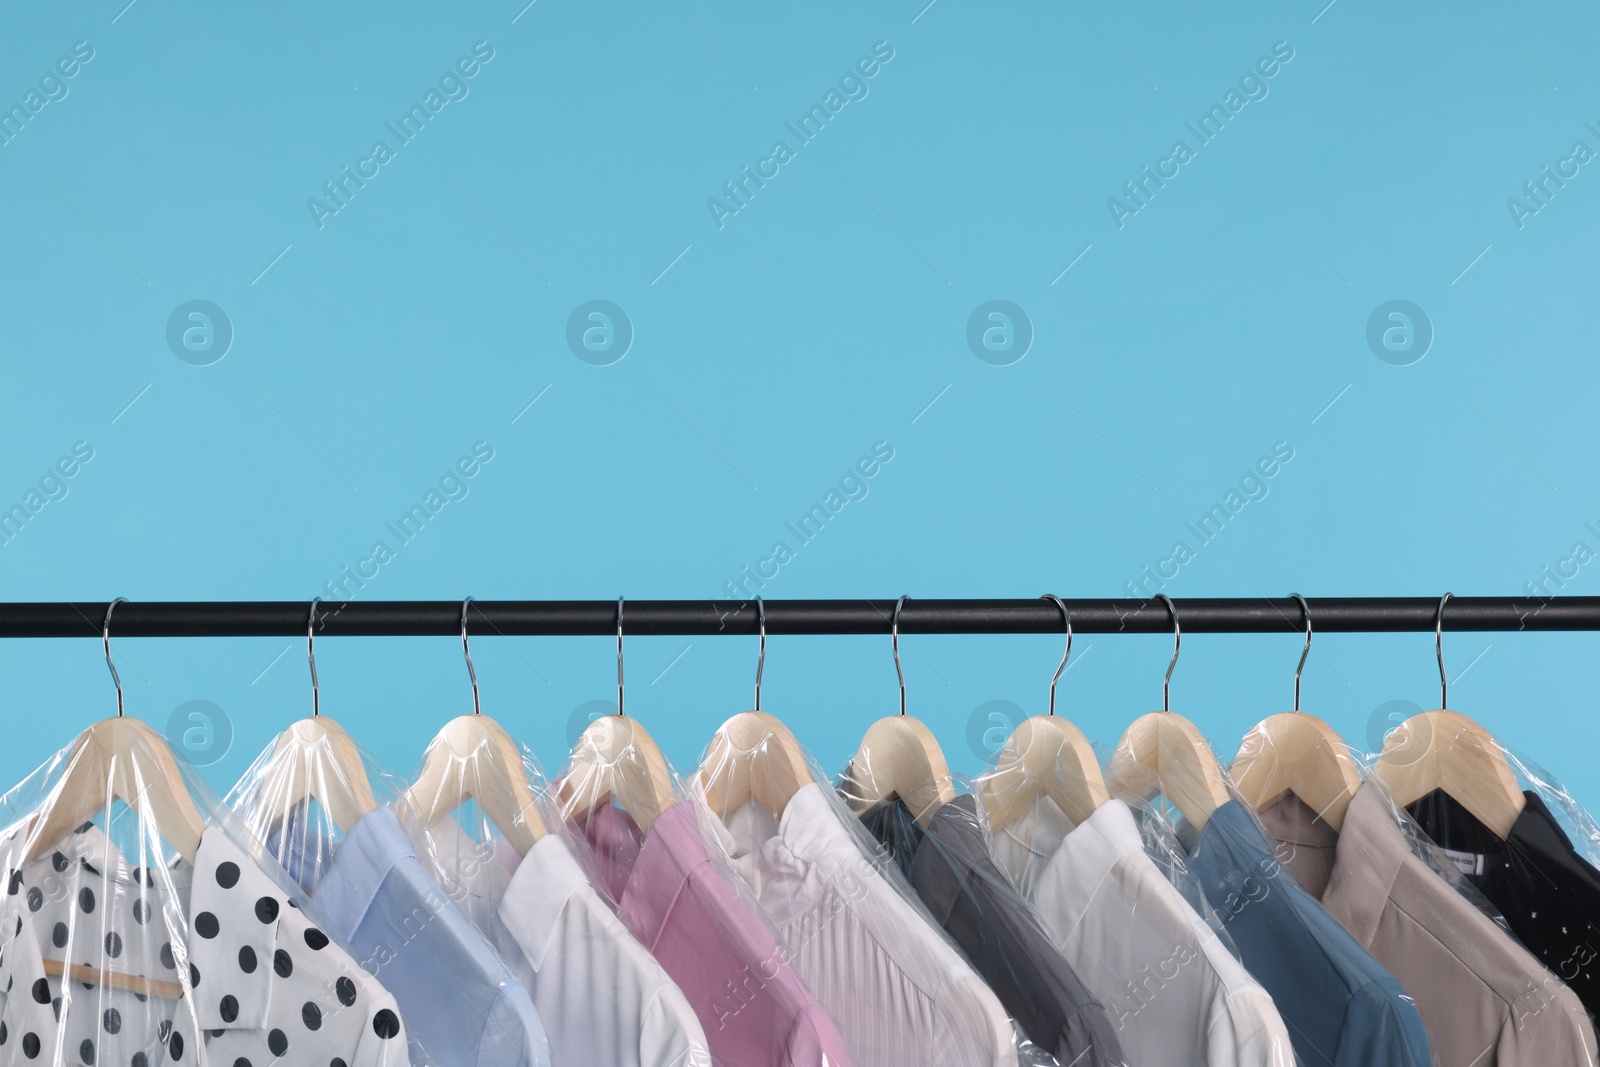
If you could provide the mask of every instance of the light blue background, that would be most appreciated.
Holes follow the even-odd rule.
[[[361,5],[96,2],[7,11],[0,36],[0,101],[9,109],[80,40],[95,56],[0,152],[4,412],[0,504],[9,509],[79,440],[95,458],[0,551],[5,599],[310,599],[384,539],[398,550],[359,598],[712,598],[757,560],[879,440],[895,457],[762,591],[768,597],[1120,595],[1280,440],[1294,457],[1164,589],[1182,596],[1519,594],[1583,543],[1600,552],[1592,438],[1598,167],[1586,166],[1520,229],[1506,203],[1600,124],[1599,15],[1590,7],[1477,0],[1398,8],[1362,0],[1128,7],[1097,0],[981,4],[952,0],[755,7],[709,0]],[[1599,803],[1594,634],[1450,636],[1451,701]],[[271,735],[311,707],[302,647],[286,639],[128,640],[118,644],[130,713],[160,723],[193,698],[225,708],[237,736],[209,777],[225,789]],[[323,708],[386,762],[408,770],[439,725],[471,705],[458,645],[449,639],[327,639],[319,647]],[[917,637],[905,643],[910,700],[963,771],[977,768],[991,700],[1041,711],[1058,638]],[[833,771],[897,697],[886,638],[772,639],[764,699]],[[628,707],[688,767],[718,723],[750,702],[753,638],[633,639]],[[477,639],[485,706],[557,767],[576,707],[613,696],[608,639]],[[7,725],[0,780],[14,781],[115,704],[97,643],[17,639],[0,645]],[[1197,635],[1185,643],[1172,699],[1229,755],[1251,723],[1288,706],[1298,638]],[[1438,702],[1431,635],[1322,636],[1306,672],[1305,702],[1359,745],[1382,735],[1373,715],[1388,701]],[[1104,743],[1159,702],[1168,638],[1083,636],[1060,708]],[[1278,41],[1294,50],[1267,88],[1119,231],[1106,201],[1158,159]],[[322,229],[306,206],[480,40],[495,58]],[[894,59],[720,230],[707,205],[882,40]],[[637,334],[624,360],[599,368],[575,358],[564,337],[573,308],[597,297],[624,307]],[[1025,359],[1001,368],[978,360],[964,340],[969,314],[992,298],[1023,306],[1037,334]],[[237,334],[225,359],[203,368],[178,360],[164,340],[169,315],[193,298],[224,307]],[[1391,298],[1417,302],[1436,330],[1425,359],[1394,367],[1367,347],[1367,318]],[[410,545],[385,532],[480,440],[495,457]],[[1569,568],[1564,593],[1600,593],[1600,566]]]

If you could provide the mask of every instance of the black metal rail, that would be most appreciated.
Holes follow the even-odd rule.
[[[117,637],[293,636],[306,633],[310,602],[127,602],[118,604],[110,628]],[[899,619],[902,633],[1062,633],[1062,614],[1050,601],[1038,599],[914,599],[907,599]],[[1443,613],[1447,631],[1539,631],[1600,630],[1600,597],[1453,597]],[[317,615],[318,636],[448,636],[461,632],[460,601],[337,601],[320,604]],[[615,635],[617,625],[617,601],[473,601],[469,621],[470,632],[515,635]],[[755,601],[628,600],[623,615],[627,635],[756,634],[757,616]],[[1308,598],[1312,622],[1318,633],[1430,631],[1435,628],[1439,597]],[[889,634],[895,599],[872,600],[767,600],[764,605],[768,634]],[[1186,598],[1173,601],[1184,633],[1302,632],[1305,618],[1297,600],[1285,598]],[[0,637],[99,637],[108,602],[0,604]],[[1076,599],[1065,597],[1077,633],[1171,633],[1173,617],[1161,601],[1133,599]]]

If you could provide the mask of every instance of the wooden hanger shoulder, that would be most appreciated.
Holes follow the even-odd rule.
[[[325,809],[339,829],[347,832],[363,817],[378,807],[360,751],[344,729],[335,721],[322,715],[301,719],[280,734],[274,744],[272,755],[261,776],[260,794],[278,807],[271,814],[287,818],[296,806],[313,799]]]
[[[1241,796],[1258,812],[1266,810],[1292,792],[1334,830],[1339,830],[1350,802],[1363,781],[1339,734],[1322,719],[1304,712],[1286,712],[1267,717],[1246,735],[1232,766],[1232,777]]]
[[[614,796],[642,831],[648,832],[656,819],[676,801],[671,772],[656,742],[642,725],[628,716],[606,715],[591,723],[574,747],[570,766],[560,788],[563,818],[577,822]]]
[[[858,812],[898,795],[917,821],[925,824],[935,811],[955,798],[954,784],[940,746],[927,726],[916,718],[900,715],[881,718],[868,729],[847,771],[851,807]]]
[[[1447,710],[1433,710],[1413,715],[1389,734],[1373,772],[1403,808],[1435,790],[1443,790],[1500,838],[1506,839],[1527,802],[1497,742],[1480,724],[1462,714]]]
[[[530,784],[521,753],[513,740],[494,719],[480,714],[459,715],[446,725],[429,745],[421,770],[406,797],[425,827],[453,812],[469,799],[475,800],[518,855],[526,856],[534,843],[548,832]]]
[[[781,721],[766,712],[744,711],[727,720],[713,737],[699,773],[699,783],[709,805],[722,817],[753,798],[775,816],[780,816],[795,793],[814,778],[796,737]]]
[[[1152,712],[1141,717],[1131,725],[1118,744],[1110,764],[1111,782],[1114,789],[1147,799],[1161,792],[1175,805],[1186,820],[1198,830],[1205,826],[1213,812],[1230,799],[1218,762],[1200,731],[1187,718],[1168,712]]]
[[[1013,731],[999,755],[994,771],[985,777],[981,786],[992,830],[1000,831],[1011,825],[1032,806],[1039,795],[1048,795],[1075,824],[1080,824],[1110,798],[1093,748],[1079,729],[1065,718],[1039,715],[1024,720]]]
[[[70,832],[104,811],[113,800],[122,799],[142,817],[153,820],[162,838],[188,860],[195,857],[206,822],[195,805],[167,743],[154,729],[137,719],[120,717],[100,721],[83,732],[76,742],[65,773],[51,793],[29,833],[32,839],[24,862],[31,862]]]

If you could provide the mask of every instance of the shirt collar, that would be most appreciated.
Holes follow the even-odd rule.
[[[1340,921],[1363,946],[1373,944],[1402,867],[1413,854],[1390,809],[1390,802],[1381,785],[1370,779],[1355,792],[1348,807],[1341,827],[1335,859],[1341,905],[1346,910]]]
[[[154,876],[142,866],[130,866],[121,851],[101,827],[93,822],[86,822],[42,852],[36,863],[48,862],[57,874],[64,874],[71,865],[76,864],[92,875],[129,887],[150,886]],[[167,877],[175,888],[187,888],[192,871],[189,864],[179,857],[168,860],[157,856],[156,861],[167,868]],[[19,833],[15,840],[17,849],[27,846],[27,834]]]
[[[379,807],[361,818],[351,827],[335,852],[325,874],[315,889],[315,900],[338,940],[349,943],[390,871],[405,860],[415,860],[415,852],[394,812],[386,807]]]
[[[941,926],[946,926],[961,897],[970,893],[982,876],[981,868],[989,864],[981,827],[977,821],[974,797],[966,793],[939,808],[930,819],[926,836],[916,849],[913,882],[927,907]],[[909,809],[902,809],[903,818],[910,819]]]
[[[809,782],[795,792],[777,819],[758,803],[746,803],[729,812],[726,820],[708,819],[711,842],[725,851],[754,888],[766,912],[782,924],[815,907],[824,894],[842,889],[846,879],[853,880],[864,858],[826,791],[819,783]]]
[[[623,911],[634,916],[639,928],[640,938],[649,947],[676,902],[678,892],[696,869],[709,862],[709,856],[701,836],[695,801],[691,799],[675,802],[654,823],[644,841],[620,901]],[[714,816],[703,820],[713,832],[718,821]]]
[[[619,805],[603,804],[572,824],[575,831],[586,843],[600,879],[612,900],[620,901],[636,864],[642,846],[644,835],[634,820]]]
[[[563,914],[579,893],[594,892],[583,871],[565,841],[558,834],[548,833],[536,841],[511,877],[498,908],[499,918],[536,971],[540,970],[557,932]]]
[[[1143,841],[1138,827],[1131,812],[1123,801],[1113,798],[1100,805],[1087,819],[1069,832],[1051,859],[1051,865],[1067,865],[1079,873],[1078,877],[1091,884],[1096,884],[1108,874],[1123,856],[1131,852],[1143,854]]]
[[[484,843],[466,831],[453,815],[446,814],[425,829],[425,835],[439,884],[454,899],[466,898],[496,906],[503,898],[516,870],[522,865],[522,858],[516,856],[502,840]]]
[[[1036,801],[1007,826],[995,834],[996,838],[1003,838],[1029,858],[1029,862],[1043,866],[1053,857],[1068,835],[1076,828],[1069,818],[1050,797],[1040,794]]]

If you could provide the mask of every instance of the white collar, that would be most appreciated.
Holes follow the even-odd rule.
[[[1050,861],[1051,866],[1066,864],[1078,873],[1078,877],[1094,884],[1107,875],[1123,856],[1131,852],[1143,855],[1143,840],[1131,811],[1123,801],[1113,798],[1100,805],[1087,819],[1069,832]]]
[[[593,895],[598,904],[599,898],[567,844],[558,834],[548,833],[537,840],[512,875],[499,904],[498,914],[506,929],[516,941],[535,970],[541,969],[564,913],[581,895]]]

